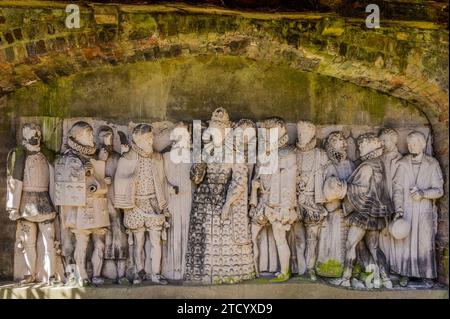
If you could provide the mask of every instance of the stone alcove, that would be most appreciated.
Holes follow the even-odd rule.
[[[125,124],[130,120],[145,121],[207,119],[215,107],[222,106],[228,109],[233,119],[245,117],[258,120],[270,115],[280,116],[291,122],[306,118],[322,125],[390,126],[399,128],[428,127],[433,133],[433,148],[446,174],[446,195],[448,191],[448,80],[447,69],[448,34],[444,27],[430,22],[404,21],[387,21],[385,29],[379,31],[365,29],[362,20],[341,17],[333,14],[303,13],[276,14],[254,13],[183,6],[82,6],[82,28],[68,31],[64,25],[64,6],[60,2],[41,4],[31,1],[24,5],[0,5],[0,15],[6,21],[0,25],[2,33],[11,33],[12,41],[0,42],[1,79],[0,83],[1,135],[7,143],[2,146],[0,161],[5,161],[7,149],[14,145],[19,119],[24,116],[41,116],[64,118],[88,116]],[[444,282],[448,279],[448,203],[448,196],[441,200],[438,246],[440,280]],[[6,221],[6,214],[2,214],[1,239],[3,243],[0,253],[1,277],[12,276],[14,224]],[[0,180],[5,178],[2,170]],[[2,185],[0,195],[5,193]]]

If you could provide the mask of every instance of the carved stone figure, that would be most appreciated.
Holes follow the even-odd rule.
[[[342,132],[338,131],[329,134],[326,140],[325,145],[326,153],[330,161],[325,171],[324,196],[326,200],[324,204],[328,214],[323,223],[319,241],[318,256],[316,266],[316,271],[318,275],[326,277],[340,277],[343,271],[343,267],[345,260],[345,245],[347,236],[348,228],[342,208],[342,202],[347,190],[347,180],[353,172],[355,168],[353,162],[347,158],[347,142]]]
[[[186,257],[186,280],[215,284],[226,283],[234,283],[253,278],[254,274],[252,250],[247,214],[248,170],[246,164],[240,164],[226,163],[223,156],[226,152],[225,145],[227,129],[231,129],[231,124],[228,114],[224,108],[218,108],[213,113],[209,126],[203,133],[204,150],[209,155],[208,163],[197,163],[192,166],[191,173],[191,178],[198,186],[194,194],[189,230],[188,245]]]
[[[297,221],[298,217],[296,210],[296,188],[295,184],[296,168],[296,157],[294,148],[287,145],[288,139],[286,124],[281,118],[270,118],[263,122],[262,128],[265,129],[265,134],[260,141],[265,144],[266,153],[276,152],[277,156],[277,164],[273,172],[269,174],[261,171],[262,167],[270,163],[259,163],[255,177],[252,183],[251,207],[250,214],[252,222],[252,236],[254,255],[254,261],[256,270],[258,273],[259,259],[259,246],[258,239],[261,229],[268,225],[271,225],[276,244],[280,265],[280,273],[271,281],[284,281],[289,279],[290,275],[290,263],[291,253],[287,238],[287,234],[291,229],[292,225]],[[274,129],[278,134],[278,139],[271,143],[270,133],[271,135]]]
[[[393,183],[393,199],[396,213],[395,218],[401,218],[409,223],[410,235],[401,240],[394,240],[395,252],[391,257],[391,265],[392,271],[402,276],[401,286],[407,286],[408,278],[412,277],[424,279],[425,283],[430,284],[432,279],[436,278],[435,241],[435,237],[437,230],[437,210],[435,201],[443,195],[443,177],[439,164],[436,159],[425,154],[426,140],[423,134],[419,132],[412,132],[407,137],[407,143],[409,154],[399,160]]]
[[[50,198],[49,192],[51,163],[54,155],[41,144],[41,129],[37,124],[28,123],[23,126],[22,133],[23,138],[22,145],[18,146],[9,152],[7,167],[7,192],[6,209],[9,214],[9,219],[17,221],[19,245],[23,252],[27,271],[21,283],[26,284],[36,282],[37,240],[38,231],[42,234],[44,247],[44,268],[47,272],[48,276],[47,280],[48,284],[54,284],[58,281],[55,275],[55,244],[54,239],[55,235],[54,222],[56,211]]]
[[[132,136],[131,150],[123,155],[119,161],[114,182],[115,190],[115,207],[124,209],[124,226],[133,233],[134,251],[134,259],[137,273],[133,282],[135,284],[140,284],[144,279],[149,277],[152,282],[160,284],[167,284],[167,280],[161,275],[162,247],[162,241],[167,239],[166,229],[168,225],[166,219],[170,217],[167,203],[166,186],[167,181],[164,171],[164,165],[162,155],[153,151],[153,138],[152,127],[147,124],[139,124],[133,129]],[[151,249],[151,276],[146,276],[144,268],[144,257],[145,235],[148,230]]]
[[[107,201],[107,184],[111,184],[111,178],[105,175],[105,161],[95,159],[96,150],[94,140],[93,129],[90,124],[81,121],[74,124],[68,134],[66,151],[57,158],[55,166],[55,203],[61,206],[61,216],[62,228],[71,232],[75,235],[76,242],[74,253],[74,257],[79,278],[79,285],[83,286],[90,283],[97,284],[102,284],[104,280],[101,274],[103,264],[105,244],[105,233],[110,225]],[[92,280],[90,280],[87,272],[86,259],[88,246],[91,236],[94,247],[91,260],[93,269]],[[72,247],[72,240],[69,234],[62,236],[64,256],[71,254]]]
[[[387,288],[392,288],[392,284],[387,269],[386,260],[383,252],[379,247],[379,233],[386,225],[386,218],[392,214],[393,206],[389,197],[389,193],[386,187],[384,165],[381,159],[382,151],[383,151],[380,139],[375,135],[371,133],[365,133],[357,138],[357,143],[360,155],[361,163],[348,180],[347,189],[347,197],[343,207],[345,215],[348,215],[348,222],[350,226],[346,243],[346,255],[344,272],[342,278],[333,282],[345,286],[351,286],[350,280],[352,273],[354,263],[356,259],[356,249],[361,240],[364,240],[374,262],[378,268],[382,281],[382,285]]]
[[[97,154],[99,160],[105,161],[105,176],[113,181],[108,185],[107,198],[107,203],[109,215],[110,225],[105,237],[105,253],[104,257],[105,261],[110,261],[114,262],[114,268],[117,275],[116,279],[117,283],[124,284],[130,283],[126,277],[126,264],[128,256],[128,237],[125,229],[123,225],[123,211],[114,207],[114,185],[113,183],[120,155],[119,153],[114,150],[113,145],[114,133],[111,127],[105,125],[100,127],[98,131],[98,137],[100,141]],[[121,149],[125,149],[127,146],[121,143]]]
[[[318,243],[322,224],[327,215],[327,211],[323,205],[325,198],[323,190],[325,179],[325,171],[329,163],[327,156],[324,150],[316,147],[316,128],[314,124],[308,121],[298,121],[297,126],[298,141],[297,144],[297,185],[298,203],[300,219],[306,230],[306,239],[305,254],[307,274],[311,280],[316,280],[315,268],[317,259],[318,247]]]
[[[383,154],[381,158],[384,164],[386,175],[385,180],[389,195],[392,200],[393,189],[392,184],[394,177],[396,171],[398,166],[398,161],[402,158],[402,154],[399,152],[397,144],[398,142],[398,134],[396,130],[389,128],[385,128],[380,131],[379,136],[383,146]],[[389,228],[385,227],[380,233],[380,247],[385,254],[387,263],[390,264],[390,257],[392,254],[396,254],[395,241],[389,232]]]
[[[168,190],[168,207],[169,211],[172,216],[169,221],[170,225],[167,231],[167,243],[164,247],[162,272],[165,277],[172,280],[181,280],[184,278],[185,266],[185,260],[187,248],[189,224],[191,208],[193,186],[190,177],[190,170],[192,165],[191,140],[189,129],[189,124],[185,122],[180,122],[176,124],[171,136],[172,143],[170,151],[163,153],[165,173],[169,183],[178,187],[178,193]]]

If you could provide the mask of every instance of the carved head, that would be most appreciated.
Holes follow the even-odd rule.
[[[41,140],[41,135],[42,135],[40,126],[34,123],[25,123],[22,129],[22,136],[23,144],[26,145],[36,146],[40,146]]]
[[[180,147],[185,148],[190,147],[191,141],[191,128],[189,122],[185,121],[180,121],[176,123],[170,135],[170,139],[174,147]]]
[[[381,141],[375,134],[371,133],[367,133],[360,135],[357,139],[357,143],[360,156],[360,157],[364,157],[370,153],[375,152],[375,151],[379,152],[378,156],[381,155],[382,151],[382,146]]]
[[[263,122],[262,126],[265,130],[265,134],[261,137],[266,146],[266,150],[273,150],[283,146],[287,144],[288,140],[287,130],[286,126],[286,122],[281,118],[277,117],[270,117]],[[270,136],[274,130],[277,134],[277,139],[272,142],[273,137]]]
[[[113,130],[112,128],[106,125],[102,126],[101,126],[98,131],[98,136],[100,140],[100,143],[105,146],[112,146],[113,144],[113,139],[114,135]]]
[[[426,147],[426,140],[425,136],[421,132],[415,131],[410,133],[409,133],[407,137],[407,143],[408,149],[410,154],[414,155],[418,155],[424,152],[424,151]]]
[[[228,112],[223,108],[217,108],[212,114],[211,120],[210,120],[208,128],[203,132],[202,139],[205,144],[211,144],[211,142],[214,147],[218,147],[222,145],[226,137],[227,129],[231,129],[232,123],[230,122]]]
[[[92,126],[86,122],[82,121],[80,121],[75,123],[69,131],[68,134],[69,138],[71,138],[76,142],[82,146],[95,147],[94,137],[93,130]]]
[[[398,136],[398,135],[397,131],[391,128],[384,128],[379,132],[379,137],[382,143],[384,151],[386,152],[390,152],[396,150],[397,150]]]
[[[299,121],[297,124],[297,131],[298,141],[297,145],[299,148],[303,148],[311,144],[316,137],[316,127],[312,122],[308,121]]]
[[[236,123],[235,130],[235,135],[238,136],[238,141],[244,144],[246,148],[247,148],[250,143],[256,143],[256,124],[252,121],[248,119],[241,119]]]
[[[149,153],[153,151],[153,137],[152,126],[148,124],[139,124],[133,129],[132,133],[132,137],[134,144],[144,151]]]
[[[348,144],[346,139],[344,135],[341,131],[337,131],[329,134],[326,140],[325,144],[325,148],[329,158],[333,161],[338,162],[347,159],[347,148]]]

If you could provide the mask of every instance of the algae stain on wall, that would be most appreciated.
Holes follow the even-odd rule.
[[[139,62],[131,64],[98,68],[54,80],[48,84],[38,83],[18,90],[9,97],[8,102],[18,115],[27,116],[35,115],[65,117],[91,116],[124,122],[131,120],[173,120],[208,119],[213,109],[220,106],[227,108],[232,118],[236,119],[244,117],[259,120],[269,116],[280,116],[289,121],[296,121],[300,119],[310,119],[319,124],[354,124],[403,126],[408,125],[427,124],[427,120],[413,107],[395,98],[339,80],[293,69],[283,64],[277,65],[236,56],[210,56],[186,57]]]

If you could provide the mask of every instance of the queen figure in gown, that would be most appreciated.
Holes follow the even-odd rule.
[[[213,113],[209,126],[201,136],[204,143],[204,155],[207,151],[209,160],[205,163],[193,164],[191,171],[191,178],[198,186],[194,194],[189,228],[188,245],[186,256],[186,265],[185,280],[199,282],[210,284],[233,283],[254,278],[255,274],[254,269],[249,219],[247,214],[248,192],[248,168],[246,164],[236,164],[224,160],[226,152],[231,150],[225,148],[226,134],[232,134],[231,125],[226,109],[218,108]]]

